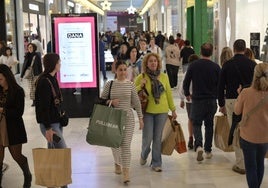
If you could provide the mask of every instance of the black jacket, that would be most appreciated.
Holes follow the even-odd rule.
[[[24,62],[22,68],[21,72],[21,76],[19,77],[23,78],[24,75],[26,70],[30,65],[31,67],[32,60],[35,55],[35,59],[32,68],[33,66],[33,75],[36,76],[37,76],[42,73],[42,65],[40,56],[35,52],[31,53],[27,53],[25,56]]]
[[[14,90],[14,94],[12,97],[8,92],[6,103],[4,107],[6,117],[7,129],[9,144],[12,145],[20,144],[28,142],[27,141],[27,137],[23,119],[22,117],[24,112],[25,98],[24,90],[20,87],[18,87]]]
[[[57,108],[54,102],[54,98],[51,86],[47,78],[51,81],[56,92],[57,98],[60,98],[60,91],[56,77],[53,77],[49,74],[43,74],[45,75],[41,75],[37,82],[35,96],[35,101],[36,119],[38,123],[43,123],[47,130],[48,129],[50,128],[52,123],[58,123],[60,118],[59,117],[58,109]]]
[[[193,92],[192,93],[192,99],[194,100],[211,99],[217,99],[217,88],[219,80],[220,69],[219,65],[215,63],[210,60],[204,59],[199,59],[190,64],[186,73],[183,83],[183,87],[185,95],[189,97],[190,93],[189,89],[191,81],[192,81]]]
[[[234,57],[225,63],[223,65],[220,76],[220,80],[218,88],[218,98],[219,106],[221,107],[225,105],[225,98],[228,99],[236,99],[238,95],[237,90],[238,89],[240,84],[245,87],[250,85],[252,81],[253,77],[254,69],[256,65],[256,63],[245,56],[246,55],[240,54],[236,54]]]

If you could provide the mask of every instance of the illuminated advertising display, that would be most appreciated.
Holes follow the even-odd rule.
[[[60,71],[57,76],[59,82],[60,88],[97,88],[97,48],[96,17],[92,16],[79,16],[57,17],[53,17],[54,30],[55,52],[59,54],[61,59],[61,67]]]

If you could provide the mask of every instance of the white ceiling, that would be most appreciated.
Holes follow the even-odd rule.
[[[112,3],[110,12],[120,12],[127,11],[127,8],[129,8],[131,4],[131,0],[109,0],[107,1]],[[132,0],[132,4],[137,10],[141,10],[145,1],[146,0]],[[97,0],[97,4],[101,7],[100,3],[104,2],[104,0]]]

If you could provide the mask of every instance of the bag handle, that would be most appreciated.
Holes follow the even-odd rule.
[[[32,60],[30,67],[32,67],[34,63],[36,55],[35,55]]]

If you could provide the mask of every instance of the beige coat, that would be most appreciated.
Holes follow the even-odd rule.
[[[165,50],[166,64],[168,64],[176,66],[181,66],[180,57],[180,51],[179,47],[176,46],[172,44],[171,44],[167,46]]]

